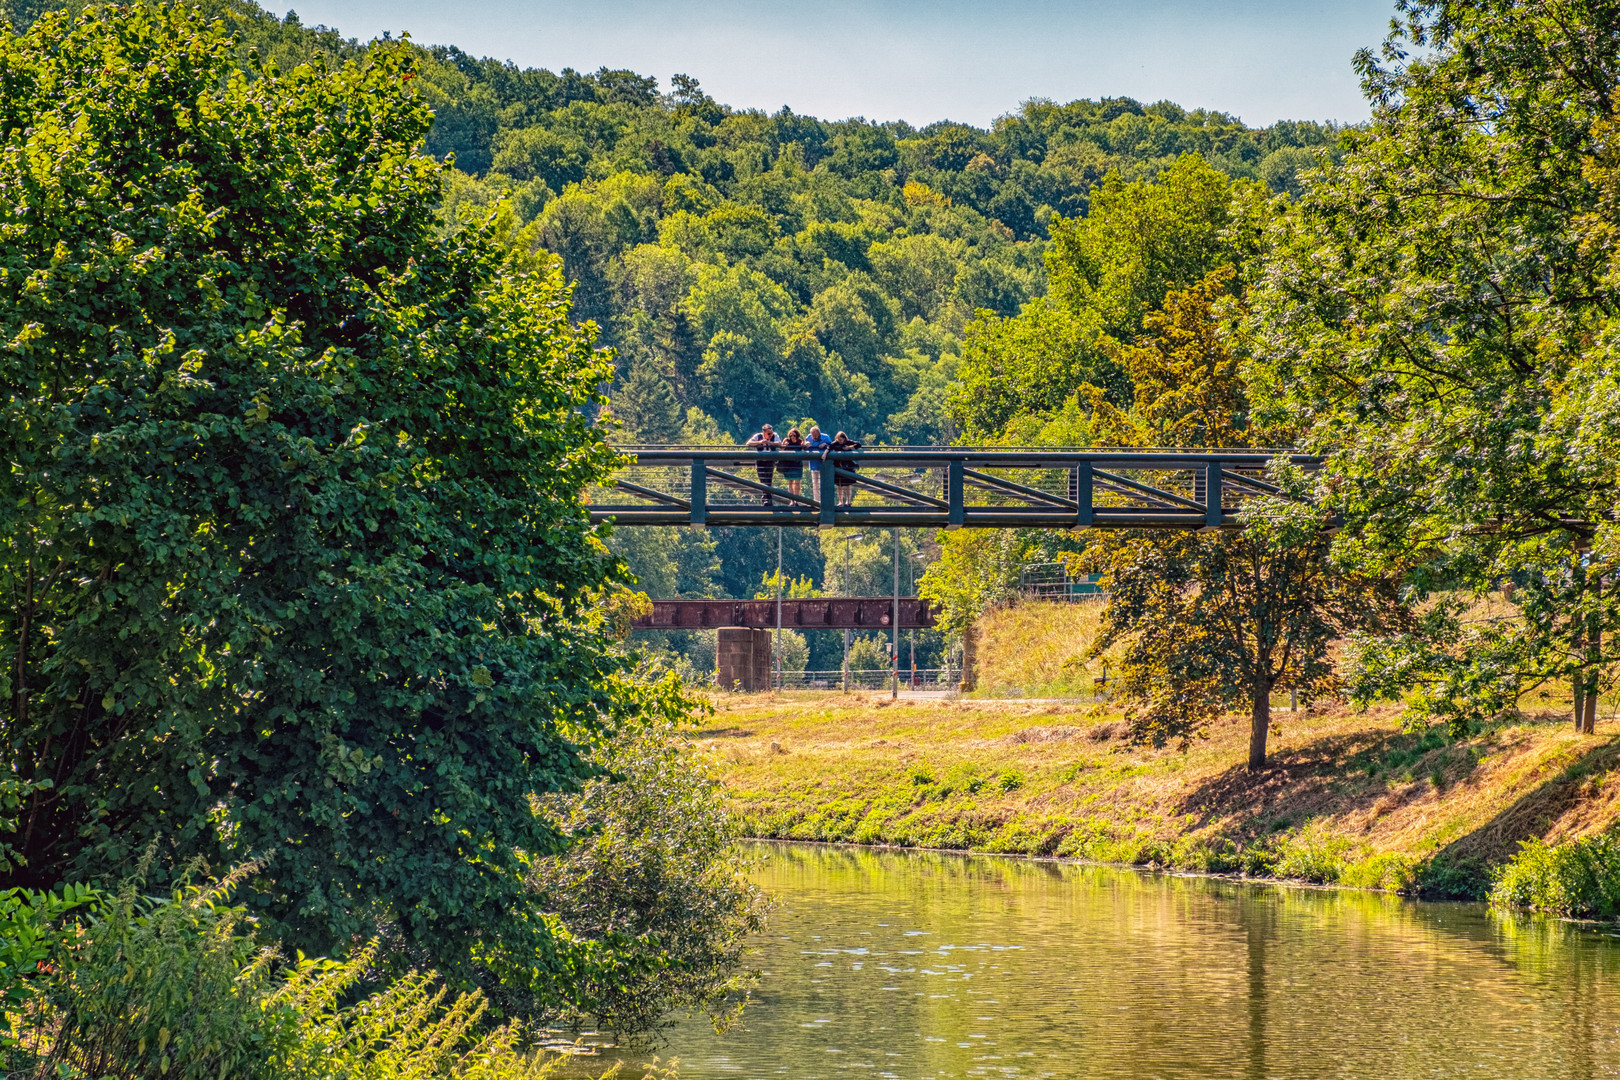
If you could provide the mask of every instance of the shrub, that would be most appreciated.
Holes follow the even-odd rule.
[[[1395,853],[1380,853],[1349,864],[1344,867],[1339,878],[1340,883],[1353,888],[1380,889],[1390,891],[1408,891],[1417,888],[1420,870],[1414,859]]]
[[[44,1019],[31,1034],[28,1047],[38,1058],[41,1075],[79,1075],[118,1080],[163,1076],[168,1080],[271,1077],[270,1058],[291,1048],[297,1032],[289,1016],[263,1007],[275,987],[272,970],[273,951],[257,944],[244,909],[225,905],[230,891],[253,867],[205,887],[183,886],[163,900],[141,898],[134,882],[127,883],[76,941],[58,955],[57,970],[43,989]]]
[[[1620,918],[1620,834],[1612,832],[1551,845],[1537,837],[1523,842],[1514,858],[1497,872],[1489,896],[1494,906],[1523,908],[1571,917]]]
[[[68,914],[80,908],[86,914],[106,898],[83,885],[68,885],[58,891],[38,893],[15,889],[0,893],[0,1069],[10,1066],[5,1055],[22,1047],[21,1032],[12,1025],[19,1024],[24,1031],[36,1025],[35,1000],[41,979],[53,960],[60,961],[64,946],[77,936],[77,925],[68,923]]]
[[[1346,864],[1346,857],[1353,849],[1354,843],[1346,837],[1331,835],[1317,823],[1312,822],[1296,833],[1279,837],[1275,842],[1275,860],[1271,871],[1276,877],[1295,878],[1321,884],[1335,883],[1340,879]]]
[[[1415,887],[1421,897],[1433,900],[1479,900],[1486,897],[1492,885],[1492,871],[1483,860],[1474,856],[1458,857],[1441,853],[1417,869]]]
[[[568,1023],[588,1017],[618,1032],[649,1030],[669,1008],[707,1011],[718,1025],[739,1012],[753,977],[741,964],[746,936],[762,928],[767,903],[761,891],[744,877],[736,820],[730,815],[716,771],[666,721],[630,730],[593,751],[592,760],[605,772],[575,796],[552,796],[544,806],[576,841],[564,854],[534,861],[530,886],[540,910],[555,914],[575,942],[587,942],[598,963],[573,977],[561,1014]],[[831,839],[848,839],[866,813],[865,801],[826,808]],[[554,1004],[544,999],[523,1001],[492,989],[502,1007],[556,1012]]]
[[[260,945],[244,909],[226,905],[229,891],[254,868],[250,867],[202,887],[182,887],[163,900],[142,899],[133,882],[101,906],[102,916],[75,933],[73,946],[57,953],[23,1059],[6,1062],[16,1080],[82,1076],[108,1080],[255,1080],[537,1080],[556,1071],[553,1059],[519,1049],[523,1033],[515,1023],[488,1029],[486,998],[478,990],[452,995],[435,974],[412,972],[349,1005],[375,968],[376,946],[367,946],[346,962],[300,959],[285,976],[275,972],[273,951]],[[649,1077],[674,1075],[655,1068]]]

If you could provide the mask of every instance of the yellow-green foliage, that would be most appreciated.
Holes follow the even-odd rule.
[[[1519,853],[1499,872],[1489,899],[1496,906],[1525,908],[1568,916],[1620,919],[1620,831],[1551,844],[1537,837],[1524,842]]]
[[[452,994],[435,973],[410,973],[350,1005],[353,994],[374,972],[376,956],[370,947],[345,962],[299,959],[288,974],[278,973],[276,952],[257,943],[244,909],[225,904],[231,887],[254,870],[251,866],[220,882],[182,889],[160,902],[149,901],[129,884],[73,942],[50,956],[42,999],[9,1020],[25,1034],[0,1064],[16,1080],[90,1076],[105,1080],[417,1080],[534,1080],[554,1074],[560,1062],[556,1056],[522,1050],[522,1031],[514,1024],[492,1027],[483,1021],[488,1006],[480,991]],[[646,1078],[670,1080],[674,1072],[654,1068]]]
[[[1081,658],[1098,634],[1102,605],[1090,602],[1068,603],[1028,602],[992,609],[978,621],[977,693],[984,696],[1067,696],[1092,693],[1103,670],[1103,661],[1083,662]]]

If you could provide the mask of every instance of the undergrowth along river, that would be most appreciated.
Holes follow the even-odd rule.
[[[1108,707],[1064,702],[899,701],[876,696],[792,694],[716,697],[716,712],[700,739],[725,762],[724,776],[748,835],[766,839],[846,842],[1038,855],[1305,879],[1360,887],[1420,891],[1429,898],[1483,898],[1493,868],[1511,859],[1525,839],[1559,841],[1620,826],[1620,732],[1611,719],[1600,722],[1598,735],[1576,735],[1560,717],[1531,717],[1495,724],[1466,739],[1403,731],[1392,707],[1361,713],[1343,707],[1277,714],[1270,767],[1258,775],[1244,769],[1248,719],[1224,720],[1188,749],[1138,747],[1127,742],[1121,715]]]
[[[679,1059],[682,1080],[789,1076],[801,1080],[867,1075],[892,1080],[957,1077],[1255,1078],[1488,1076],[1494,1079],[1620,1076],[1620,939],[1599,929],[1546,918],[1496,914],[1477,904],[1415,902],[1384,894],[1256,884],[1045,861],[791,844],[759,844],[757,878],[781,903],[759,944],[763,981],[739,1026],[719,1036],[698,1019],[677,1026],[658,1052]]]

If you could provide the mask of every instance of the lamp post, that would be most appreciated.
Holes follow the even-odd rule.
[[[893,600],[891,616],[891,699],[898,699],[898,648],[900,573],[899,568],[900,534],[897,526],[893,530]]]
[[[852,641],[852,630],[846,626],[843,632],[843,691],[848,694],[850,687],[850,668],[849,657]],[[845,545],[843,588],[845,597],[850,596],[850,544],[863,539],[862,534],[858,533],[840,538]]]
[[[778,556],[776,576],[776,621],[775,644],[776,687],[778,691],[783,690],[783,662],[781,642],[782,628],[782,602],[783,580],[782,573],[783,551],[783,538],[782,527],[778,525]]]

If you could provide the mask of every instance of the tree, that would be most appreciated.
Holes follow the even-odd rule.
[[[1603,0],[1456,3],[1411,1],[1379,58],[1365,51],[1356,58],[1374,120],[1343,135],[1343,166],[1310,176],[1298,205],[1279,225],[1254,289],[1257,409],[1299,423],[1313,446],[1331,453],[1337,503],[1355,545],[1395,566],[1422,555],[1418,586],[1482,593],[1509,579],[1518,581],[1519,631],[1475,633],[1369,653],[1432,683],[1423,708],[1462,730],[1555,679],[1573,678],[1577,726],[1587,730],[1598,677],[1611,661],[1618,609],[1606,585],[1617,484],[1611,347],[1619,307],[1604,228],[1616,215],[1603,193],[1620,71],[1615,5]]]
[[[3,440],[11,465],[0,481],[0,692],[0,764],[25,786],[8,884],[118,878],[147,845],[219,866],[266,860],[249,901],[287,948],[329,953],[384,930],[450,973],[473,958],[559,994],[556,972],[587,957],[524,898],[523,867],[563,845],[562,831],[530,807],[530,795],[572,788],[593,772],[580,747],[615,726],[681,707],[635,685],[594,608],[622,573],[590,527],[578,495],[617,460],[583,413],[611,372],[587,334],[568,323],[568,293],[556,271],[505,251],[477,229],[440,238],[436,213],[444,168],[418,150],[431,118],[412,88],[411,50],[383,44],[342,69],[237,67],[230,37],[189,7],[112,8],[42,16],[24,36],[0,33],[0,323]]]
[[[589,1018],[620,1033],[654,1029],[670,1007],[707,1011],[720,1024],[739,1013],[754,975],[741,969],[748,937],[762,929],[768,903],[762,891],[743,876],[731,854],[740,829],[725,800],[715,762],[689,744],[670,723],[648,724],[592,754],[604,772],[576,794],[548,796],[548,811],[581,838],[564,853],[535,862],[528,883],[547,911],[556,911],[573,932],[595,941],[624,941],[612,964],[582,973],[568,1020],[577,1023]],[[491,988],[491,994],[514,1012],[528,1004],[508,991]]]
[[[1265,768],[1271,719],[1270,697],[1279,688],[1295,689],[1306,703],[1338,689],[1328,646],[1349,630],[1399,622],[1399,599],[1390,580],[1347,571],[1330,558],[1326,511],[1273,498],[1255,498],[1245,504],[1245,529],[1238,535],[1187,533],[1166,537],[1122,536],[1091,544],[1072,563],[1083,572],[1102,573],[1109,596],[1099,636],[1088,654],[1091,658],[1123,645],[1116,692],[1129,702],[1133,738],[1154,745],[1201,736],[1211,721],[1232,708],[1246,708],[1250,715],[1249,770]]]
[[[969,437],[993,437],[1022,413],[1054,413],[1084,385],[1103,388],[1115,405],[1128,405],[1132,389],[1105,341],[1129,341],[1142,331],[1144,318],[1161,304],[1167,292],[1189,288],[1217,267],[1239,261],[1242,229],[1234,229],[1233,183],[1194,153],[1180,159],[1156,180],[1126,184],[1115,174],[1092,195],[1090,215],[1077,219],[1054,219],[1045,261],[1052,294],[1007,320],[983,313],[967,327],[959,378],[947,401],[952,417]]]
[[[1136,345],[1126,346],[1105,338],[1101,349],[1130,376],[1136,407],[1130,414],[1111,407],[1104,398],[1095,405],[1106,413],[1101,422],[1122,429],[1134,429],[1134,445],[1164,447],[1223,447],[1243,445],[1249,437],[1247,394],[1239,372],[1239,360],[1223,338],[1222,320],[1235,321],[1242,309],[1235,283],[1237,269],[1229,264],[1211,271],[1189,289],[1169,292],[1161,309],[1144,317],[1144,334]]]
[[[611,406],[614,419],[623,425],[625,436],[634,441],[649,443],[671,443],[676,442],[683,428],[684,417],[669,381],[657,372],[651,362],[643,360],[633,365],[628,376],[612,397]]]
[[[1071,563],[1084,572],[1102,574],[1109,599],[1091,657],[1124,645],[1118,692],[1130,702],[1134,738],[1155,745],[1200,736],[1215,717],[1234,707],[1248,708],[1251,720],[1248,769],[1265,767],[1272,694],[1280,686],[1295,690],[1307,703],[1340,687],[1328,647],[1347,632],[1408,625],[1392,576],[1360,572],[1330,556],[1331,513],[1312,504],[1314,493],[1305,479],[1283,466],[1271,476],[1281,495],[1242,498],[1242,533],[1120,533],[1092,540]],[[1160,310],[1145,317],[1145,333],[1134,346],[1104,345],[1133,377],[1135,408],[1124,412],[1097,400],[1093,419],[1111,444],[1236,446],[1285,441],[1287,430],[1256,430],[1248,423],[1248,389],[1230,344],[1243,307],[1233,267],[1223,265],[1186,290],[1169,292]]]

